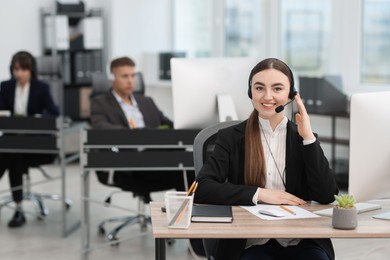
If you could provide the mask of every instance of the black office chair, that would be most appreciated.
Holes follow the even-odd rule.
[[[37,215],[38,219],[42,219],[49,214],[49,209],[45,206],[44,199],[49,200],[60,201],[62,200],[62,196],[58,194],[51,194],[47,193],[33,192],[31,187],[32,187],[34,183],[32,183],[29,171],[29,167],[38,170],[44,177],[47,180],[39,183],[51,182],[54,178],[48,174],[42,166],[44,164],[50,164],[54,162],[56,156],[50,157],[52,156],[47,156],[46,162],[41,162],[43,164],[36,164],[31,164],[25,167],[24,174],[24,185],[23,200],[31,201],[36,208],[38,214]],[[2,200],[0,204],[0,209],[3,207],[8,205],[14,202],[12,196],[6,195]],[[69,198],[65,200],[67,210],[72,206],[72,202]]]
[[[111,192],[105,201],[106,204],[110,204],[113,195],[117,193],[126,192],[133,192],[133,197],[137,198],[137,213],[134,215],[129,215],[109,218],[102,221],[98,224],[98,234],[101,236],[106,236],[107,240],[111,242],[114,242],[118,240],[117,234],[124,228],[132,225],[139,224],[141,232],[147,231],[147,227],[151,224],[151,217],[146,214],[145,208],[145,204],[148,204],[150,201],[150,194],[154,190],[148,190],[146,191],[140,187],[140,189],[135,188],[126,189],[119,187],[122,190]],[[115,174],[112,172],[102,172],[98,171],[100,172],[96,172],[99,182],[105,185],[118,188],[116,185],[107,183],[105,177],[111,174]],[[113,223],[120,223],[110,231],[107,234],[104,225]],[[119,245],[119,243],[112,243],[113,247]]]
[[[92,97],[101,93],[104,93],[108,91],[111,87],[111,82],[107,76],[104,73],[100,72],[94,72],[91,74],[92,88]],[[145,95],[145,85],[142,73],[140,72],[136,72],[134,76],[135,78],[135,84],[133,92],[137,94]]]
[[[193,149],[195,173],[197,175],[201,169],[204,163],[212,152],[213,151],[218,131],[221,129],[240,123],[240,121],[225,121],[227,122],[222,122],[208,127],[204,129],[198,133],[194,140],[194,145]],[[207,259],[211,260],[215,260],[215,254],[217,239],[203,239],[203,243]]]
[[[137,200],[138,205],[137,210],[135,215],[129,215],[109,218],[102,221],[98,224],[98,234],[102,236],[106,236],[107,240],[110,241],[113,246],[119,245],[117,235],[123,228],[139,224],[141,232],[145,232],[151,223],[151,217],[145,214],[145,204],[147,204],[151,201],[150,194],[156,192],[172,189],[174,185],[173,184],[163,183],[162,184],[155,180],[147,178],[143,179],[134,178],[134,176],[122,176],[123,178],[117,184],[113,183],[109,183],[110,175],[115,173],[112,171],[108,172],[102,171],[97,171],[96,174],[100,183],[107,186],[119,188],[122,190],[111,192],[105,201],[105,204],[111,204],[112,194],[123,192],[127,193],[131,192]],[[120,223],[110,231],[106,233],[105,225],[111,223]],[[145,176],[148,174],[160,174],[155,172],[151,173],[144,171],[140,172],[134,171],[133,174],[139,174]],[[168,244],[172,244],[174,240],[171,239],[167,240]],[[126,182],[128,184],[124,186],[119,184]],[[122,175],[119,172],[114,174]],[[171,178],[176,178],[173,174]],[[163,176],[167,176],[165,172]],[[141,151],[144,152],[148,151]]]

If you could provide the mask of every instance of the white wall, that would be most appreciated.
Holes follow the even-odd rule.
[[[30,52],[34,55],[41,55],[41,47],[40,8],[46,6],[50,6],[52,0],[31,0],[27,1],[23,0],[13,0],[11,1],[2,1],[0,11],[0,33],[1,37],[0,44],[0,80],[4,80],[10,78],[9,67],[10,61],[13,54],[20,50],[25,50]]]
[[[155,53],[163,51],[168,51],[172,49],[171,36],[171,0],[141,0],[112,0],[110,17],[111,21],[110,38],[112,42],[111,48],[107,57],[112,58],[125,55],[129,56],[134,59],[137,64],[141,69],[143,66],[143,56],[148,53]]]

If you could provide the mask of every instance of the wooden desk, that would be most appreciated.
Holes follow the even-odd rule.
[[[156,246],[155,251],[156,255],[156,259],[165,259],[165,238],[180,238],[184,239],[193,238],[298,238],[390,238],[390,221],[374,219],[371,216],[381,212],[390,210],[390,200],[385,201],[376,201],[373,203],[380,203],[383,207],[382,209],[359,214],[358,217],[358,227],[353,230],[338,230],[331,227],[331,217],[325,217],[297,220],[281,220],[269,221],[258,218],[247,211],[239,207],[233,207],[233,223],[192,223],[188,229],[168,229],[166,215],[161,210],[162,202],[150,202],[153,231]],[[302,207],[310,211],[314,211],[329,207],[329,205],[308,204]]]

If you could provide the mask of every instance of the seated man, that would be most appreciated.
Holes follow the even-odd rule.
[[[157,128],[161,126],[173,127],[173,122],[163,115],[151,98],[133,93],[135,82],[134,76],[135,64],[132,59],[125,57],[112,60],[110,68],[114,78],[111,88],[107,93],[95,96],[91,101],[91,123],[93,128],[98,129],[124,129],[147,128]],[[149,191],[160,191],[173,188],[179,190],[184,190],[184,185],[183,176],[181,171],[173,172],[161,172],[161,173],[141,171],[137,172],[121,172],[115,173],[112,177],[106,172],[97,172],[98,178],[100,182],[127,190],[132,191],[137,195],[141,195],[147,204],[150,200]],[[194,180],[194,175],[192,171],[189,181]]]

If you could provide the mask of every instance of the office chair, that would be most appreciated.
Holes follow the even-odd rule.
[[[227,122],[222,122],[208,127],[199,132],[197,136],[195,137],[193,150],[195,174],[197,175],[201,169],[204,163],[212,152],[213,151],[218,131],[221,129],[240,123],[242,121],[225,121]],[[215,260],[215,254],[216,246],[218,239],[202,239],[207,259],[211,260]]]
[[[117,217],[113,217],[106,219],[102,221],[98,224],[98,234],[101,236],[106,236],[107,240],[111,242],[114,242],[118,240],[117,234],[124,228],[132,225],[139,224],[141,232],[145,232],[147,230],[147,226],[151,224],[151,217],[146,215],[145,210],[145,204],[150,203],[150,196],[149,191],[140,193],[133,189],[126,189],[122,188],[118,191],[111,192],[104,202],[110,205],[112,197],[115,193],[126,192],[133,192],[133,197],[137,197],[137,213],[134,215],[130,215]],[[101,172],[96,172],[99,182],[105,185],[112,187],[118,187],[112,184],[108,184],[104,181],[102,181],[102,177],[106,174],[111,174],[113,173]],[[106,234],[106,230],[104,226],[113,223],[121,223]],[[118,246],[120,243],[112,243],[113,246]]]
[[[114,172],[97,171],[96,174],[99,182],[107,186],[120,188],[122,190],[111,192],[105,201],[105,204],[111,204],[111,199],[113,194],[121,192],[131,192],[136,199],[138,204],[137,211],[135,215],[116,217],[109,218],[102,221],[98,224],[98,234],[101,236],[105,236],[108,241],[114,246],[118,246],[119,244],[117,236],[120,231],[124,228],[133,225],[139,225],[141,232],[145,232],[151,223],[151,217],[145,214],[145,204],[148,204],[151,200],[150,193],[171,189],[173,186],[165,184],[161,185],[155,182],[151,185],[147,184],[153,183],[153,179],[148,179],[138,180],[133,177],[135,176],[125,176],[118,184],[112,183],[108,183],[109,178],[108,176]],[[117,223],[121,223],[106,234],[105,225],[111,223]],[[158,174],[160,173],[144,171],[140,174]],[[122,186],[119,184],[125,181],[131,185]],[[172,239],[167,239],[168,244],[171,244],[175,241]],[[132,173],[138,173],[137,171]],[[121,172],[115,174],[120,174]]]
[[[91,74],[92,88],[92,97],[99,94],[107,92],[111,87],[111,82],[107,76],[104,73],[100,72],[94,72]],[[136,72],[134,76],[135,78],[135,84],[133,92],[139,94],[144,95],[145,93],[145,84],[143,78],[143,76],[141,72]]]
[[[62,201],[62,196],[58,194],[54,194],[33,192],[31,188],[32,184],[28,168],[33,168],[39,171],[44,176],[47,181],[54,180],[45,170],[42,165],[34,164],[29,166],[25,168],[24,173],[24,187],[23,200],[28,200],[32,202],[36,209],[38,213],[38,219],[42,219],[49,214],[49,210],[44,203],[44,199],[47,199],[57,201]],[[2,199],[0,205],[0,209],[3,207],[8,205],[14,202],[12,196],[8,195]],[[65,199],[66,209],[70,209],[72,202],[70,199]],[[52,159],[48,157],[47,161],[43,164],[51,164],[55,159],[54,155]]]

